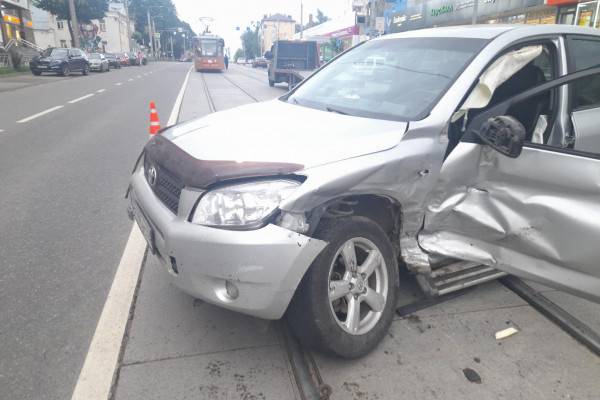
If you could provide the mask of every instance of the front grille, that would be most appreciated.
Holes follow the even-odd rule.
[[[145,176],[153,191],[160,201],[175,214],[177,214],[179,201],[184,184],[179,178],[156,162],[153,162],[146,157],[144,163]],[[150,167],[154,167],[156,174],[156,178],[154,183],[152,183],[149,174]]]

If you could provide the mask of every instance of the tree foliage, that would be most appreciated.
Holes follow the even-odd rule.
[[[243,50],[238,48],[234,54],[233,61],[236,62],[237,62],[239,58],[243,58]]]
[[[191,36],[195,35],[189,24],[179,19],[175,6],[171,0],[130,0],[129,6],[130,18],[134,19],[136,30],[139,33],[135,37],[138,42],[147,46],[150,46],[148,22],[148,12],[153,20],[156,32],[161,34],[161,38],[160,45],[163,52],[170,52],[171,48],[171,39],[173,39],[173,50],[175,57],[179,57],[183,53],[184,41],[187,48],[191,45]]]
[[[304,30],[308,29],[321,24],[325,22],[330,20],[330,18],[323,13],[324,12],[319,9],[317,9],[317,13],[315,18],[309,21],[305,24],[304,25]],[[298,24],[296,24],[295,29],[296,33],[301,31],[302,29],[302,25]]]
[[[94,19],[99,19],[103,18],[108,10],[109,0],[75,0],[75,4],[77,16],[80,23],[87,23]],[[68,0],[33,0],[33,4],[37,7],[56,15],[58,19],[66,20],[70,19],[69,7]]]
[[[245,54],[245,59],[253,59],[261,56],[260,52],[259,29],[260,25],[256,23],[255,25],[247,27],[243,34],[240,37],[242,42],[243,50]]]

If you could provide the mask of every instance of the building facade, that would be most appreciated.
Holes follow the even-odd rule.
[[[109,3],[109,9],[103,19],[93,20],[89,23],[82,23],[79,27],[81,47],[88,51],[96,51],[112,53],[131,51],[131,42],[127,34],[134,32],[134,24],[128,18],[122,3]],[[48,12],[32,6],[31,11],[36,44],[42,48],[53,47],[72,47],[68,21],[59,19]],[[129,32],[126,26],[129,22]]]
[[[266,16],[262,19],[259,31],[259,40],[261,47],[261,54],[265,54],[265,51],[270,50],[274,42],[278,40],[291,40],[294,38],[296,26],[296,22],[290,15],[275,14],[274,15]]]
[[[7,43],[11,40],[25,40],[31,42],[35,42],[33,27],[33,22],[31,16],[31,0],[0,0],[0,43]]]

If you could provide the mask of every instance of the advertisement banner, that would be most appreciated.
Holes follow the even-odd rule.
[[[475,0],[456,0],[452,1],[444,0],[432,0],[421,4],[408,7],[403,11],[392,15],[390,21],[389,32],[396,32],[438,26],[451,25],[470,24],[473,13]],[[546,0],[479,0],[478,13],[479,18],[492,18],[496,16],[504,15],[513,11],[516,13],[523,12],[528,8],[545,5]]]

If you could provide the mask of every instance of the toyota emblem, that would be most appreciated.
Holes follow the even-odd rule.
[[[148,170],[148,175],[147,180],[148,178],[148,183],[152,186],[154,186],[156,184],[157,180],[157,171],[155,167],[154,166],[150,166],[150,167]]]

